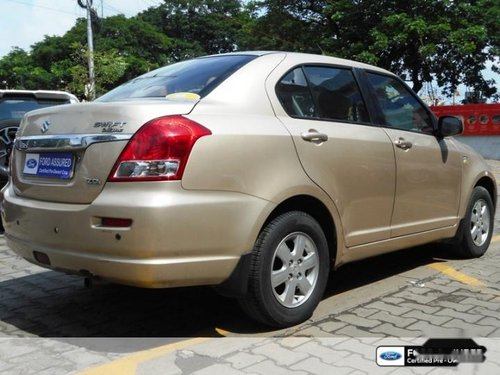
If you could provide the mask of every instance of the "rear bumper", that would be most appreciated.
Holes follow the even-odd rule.
[[[167,287],[197,285],[216,285],[227,279],[235,268],[242,254],[251,249],[263,222],[274,206],[270,202],[244,194],[228,192],[198,191],[186,191],[177,182],[155,183],[134,184],[134,191],[125,183],[108,183],[95,201],[88,205],[42,202],[17,196],[11,185],[5,189],[2,213],[8,246],[15,252],[29,261],[47,268],[72,273],[98,276],[118,283],[143,287]],[[124,218],[133,220],[129,228],[104,228],[99,225],[101,217]],[[34,257],[35,251],[47,254],[51,264],[40,264]]]

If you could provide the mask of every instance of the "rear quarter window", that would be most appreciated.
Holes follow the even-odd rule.
[[[346,122],[363,123],[369,122],[368,113],[353,73],[350,69],[322,66],[303,66],[294,69],[285,75],[276,86],[276,94],[287,114],[295,118],[308,118]]]
[[[178,93],[192,93],[204,97],[232,74],[246,64],[257,57],[253,55],[235,55],[229,56],[213,56],[184,61],[163,67],[145,74],[123,84],[97,99],[97,101],[105,102],[138,98],[153,98],[164,97],[171,94]]]

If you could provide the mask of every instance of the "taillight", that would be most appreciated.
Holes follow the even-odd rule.
[[[197,123],[182,116],[175,115],[162,117],[152,120],[142,126],[130,140],[121,154],[108,177],[108,181],[146,181],[177,180],[181,179],[190,153],[195,142],[201,137],[212,134],[209,130]]]

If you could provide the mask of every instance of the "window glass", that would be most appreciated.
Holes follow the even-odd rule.
[[[0,120],[9,119],[21,119],[26,112],[51,106],[70,103],[69,99],[37,99],[34,97],[23,97],[19,96],[17,97],[5,97],[0,100]]]
[[[305,73],[310,85],[311,91],[317,106],[316,112],[317,117],[324,119],[358,122],[369,122],[368,114],[357,84],[351,70],[338,68],[326,67],[309,66],[304,68]]]
[[[368,78],[375,90],[377,98],[385,119],[385,123],[387,126],[403,130],[414,131],[431,134],[433,131],[433,124],[432,119],[429,113],[425,108],[407,88],[398,80],[391,77],[369,73]]]
[[[310,118],[315,117],[315,109],[313,100],[308,85],[307,81],[301,68],[296,68],[285,76],[278,84],[276,88],[276,92],[279,99],[287,114],[293,117]]]
[[[170,94],[184,92],[199,94],[202,97],[206,95],[233,73],[250,61],[257,57],[252,55],[237,55],[229,56],[214,56],[190,60],[177,63],[160,68],[145,74],[123,84],[97,99],[105,102],[138,98],[147,98],[164,97]]]

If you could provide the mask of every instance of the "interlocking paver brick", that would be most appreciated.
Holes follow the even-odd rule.
[[[342,328],[336,332],[337,335],[341,335],[351,337],[357,338],[376,335],[380,337],[386,336],[384,334],[378,333],[373,333],[367,330],[363,330],[353,325],[349,325],[347,326]]]
[[[209,366],[191,373],[193,374],[191,375],[246,375],[246,373],[241,371],[222,364],[215,364],[210,366]]]
[[[371,355],[368,357],[362,356],[356,353],[342,359],[335,363],[335,366],[346,368],[352,368],[353,370],[360,371],[365,374],[376,375],[380,374],[383,375],[388,373],[387,368],[378,367],[375,362],[375,349],[377,348],[372,348]]]
[[[240,352],[230,356],[224,359],[228,362],[236,369],[241,369],[266,360],[268,358],[262,355],[257,355],[251,354],[244,352]]]
[[[263,375],[267,375],[271,374],[276,375],[309,375],[309,373],[305,371],[297,370],[293,370],[293,371],[289,368],[284,367],[276,365],[272,360],[268,360],[246,368],[244,373],[255,373]]]
[[[376,309],[362,307],[358,307],[352,310],[355,315],[365,318],[370,317],[370,318],[376,313],[380,310]]]
[[[463,300],[462,303],[465,304],[476,306],[481,306],[491,310],[494,310],[499,308],[499,302],[490,302],[478,299],[476,297],[470,297]],[[490,297],[490,300],[495,298],[494,294],[493,296]]]
[[[312,342],[309,342],[296,348],[295,351],[305,353],[311,356],[317,357],[323,362],[327,364],[333,364],[337,361],[351,354],[350,352],[346,351],[336,350],[335,346],[327,347],[323,344],[316,341]]]
[[[301,370],[306,371],[312,374],[319,375],[332,375],[332,366],[326,364],[317,358],[312,357],[300,362],[296,364],[291,367],[292,370]],[[339,373],[344,373],[346,374],[353,369],[345,369],[339,368]],[[335,371],[337,374],[337,366],[335,366]]]
[[[299,346],[301,346],[309,342],[312,342],[313,340],[312,338],[300,337],[296,337],[290,336],[292,337],[286,337],[280,340],[280,345],[287,348],[295,348]]]
[[[407,327],[407,329],[421,332],[420,336],[424,336],[436,338],[462,337],[463,337],[463,333],[459,329],[453,328],[444,328],[440,326],[431,324],[425,321],[417,321],[417,322]]]
[[[471,287],[471,290],[460,289],[454,292],[454,295],[458,297],[462,296],[466,298],[462,300],[463,302],[461,303],[466,303],[465,301],[473,296],[472,300],[468,300],[467,304],[474,306],[478,305],[474,302],[474,300],[478,301],[477,300],[485,302],[489,301],[493,298],[494,294],[493,295],[485,293],[482,293],[478,292],[477,287],[474,291]]]
[[[333,337],[334,333],[323,330],[318,326],[314,325],[309,325],[304,327],[297,330],[296,330],[295,334],[299,336],[312,338],[310,337]]]
[[[478,321],[477,322],[478,325],[483,325],[496,327],[500,328],[500,319],[497,318],[500,317],[500,311],[498,316],[497,314],[497,317],[490,317],[492,316],[486,317]]]
[[[376,338],[370,343],[364,340],[371,334],[365,332],[365,335],[359,338],[355,338],[336,344],[335,345],[335,349],[344,351],[352,353],[356,353],[361,355],[366,358],[372,358],[374,351],[374,347],[373,342],[376,342]]]
[[[473,314],[458,312],[454,310],[449,308],[445,308],[435,313],[435,315],[439,315],[441,316],[457,318],[465,321],[470,323],[474,323],[481,319],[481,316],[480,316]]]
[[[480,336],[486,337],[488,334],[493,332],[497,328],[494,326],[490,326],[475,324],[471,324],[459,319],[454,319],[445,323],[444,323],[442,327],[455,328],[461,332],[463,336],[469,337]]]
[[[75,350],[61,354],[60,356],[67,359],[72,362],[76,364],[81,364],[86,366],[100,363],[107,361],[107,357],[90,351],[80,348]]]
[[[445,294],[452,293],[457,290],[459,289],[459,287],[454,285],[442,285],[432,282],[427,282],[426,285],[426,287],[431,288],[429,289],[437,290]]]
[[[376,333],[380,333],[388,336],[405,337],[417,336],[421,333],[419,331],[407,329],[403,329],[398,327],[396,327],[392,324],[388,323],[384,323],[380,325],[371,329],[372,332]]]
[[[405,302],[405,299],[396,297],[389,296],[385,296],[387,297],[384,297],[384,302],[389,303],[395,305],[399,305]]]
[[[432,314],[439,310],[441,308],[437,307],[428,305],[421,304],[417,304],[412,302],[404,302],[400,304],[402,305],[401,306],[405,307],[411,310],[418,310],[426,314]]]
[[[496,271],[495,273],[489,275],[488,278],[488,283],[499,283],[500,281],[500,272]]]
[[[410,318],[414,318],[420,321],[424,321],[439,326],[448,321],[452,319],[452,317],[448,316],[441,316],[426,314],[420,311],[416,310],[412,310],[402,316],[404,317]]]
[[[383,301],[376,301],[364,306],[367,308],[378,310],[380,310],[388,312],[394,315],[402,315],[407,312],[411,310],[410,308],[399,306],[392,304],[387,303]]]
[[[364,318],[358,316],[351,313],[347,314],[341,314],[336,316],[336,319],[340,320],[352,325],[362,327],[369,328],[374,327],[380,324],[381,322],[377,320]]]
[[[344,322],[334,321],[322,321],[322,322],[318,324],[318,327],[327,332],[333,332],[338,330],[346,326],[348,324]]]
[[[472,309],[473,307],[474,306],[470,305],[443,300],[438,300],[433,303],[434,304],[443,307],[455,310],[456,311],[462,312],[466,312]]]
[[[393,296],[406,299],[412,302],[419,304],[427,304],[435,300],[441,296],[441,294],[439,293],[428,293],[424,295],[417,294],[413,293],[407,289],[404,290],[396,293]]]
[[[405,318],[398,316],[393,315],[385,311],[380,311],[369,318],[379,320],[383,322],[387,322],[397,327],[402,328],[406,327],[416,321],[416,319],[412,318]]]
[[[245,349],[252,345],[261,344],[267,341],[266,339],[262,338],[248,338],[244,340],[240,340],[236,338],[229,337],[227,340],[223,340],[219,341],[217,345],[213,345],[213,343],[209,341],[200,344],[196,346],[193,350],[196,354],[214,357],[219,358],[236,351]],[[266,344],[262,347],[267,347],[267,345],[276,345],[274,344]]]
[[[277,344],[273,342],[268,344],[262,345],[252,350],[253,354],[258,354],[266,356],[276,362],[277,365],[290,365],[302,360],[303,360],[309,356],[304,353],[297,353],[294,351],[284,348]]]

